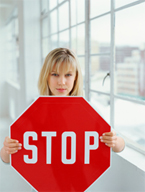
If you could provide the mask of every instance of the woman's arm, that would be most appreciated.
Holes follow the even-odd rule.
[[[111,131],[111,132],[104,133],[100,138],[101,142],[105,143],[108,147],[111,147],[114,152],[120,152],[124,149],[125,145],[125,143],[124,139],[118,136],[117,136],[115,131]]]
[[[3,162],[4,161],[5,163],[9,163],[10,161],[10,154],[14,154],[15,153],[19,150],[21,149],[22,144],[17,141],[18,140],[11,139],[8,137],[6,137],[3,144],[3,147],[0,152],[0,156]]]

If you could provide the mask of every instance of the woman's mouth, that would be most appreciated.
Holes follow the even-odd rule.
[[[59,88],[58,90],[57,88],[57,91],[62,92],[66,91],[66,89]]]

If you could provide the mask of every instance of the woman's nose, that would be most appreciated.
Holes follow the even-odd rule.
[[[58,83],[63,85],[64,83],[65,85],[65,77],[61,76],[60,75]]]

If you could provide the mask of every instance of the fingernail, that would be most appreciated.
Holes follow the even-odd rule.
[[[102,139],[102,136],[100,136],[100,139]]]
[[[105,145],[108,145],[106,142]]]
[[[18,147],[18,149],[21,149],[21,147]]]
[[[19,145],[20,146],[22,146],[21,142]]]
[[[103,137],[105,134],[106,133],[103,133]]]
[[[102,142],[103,142],[102,138],[101,141]]]

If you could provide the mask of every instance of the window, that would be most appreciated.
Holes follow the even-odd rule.
[[[110,64],[111,60],[110,60],[111,38],[111,27],[110,6],[111,1],[107,1],[91,0],[90,3],[90,15],[89,19],[90,25],[90,79],[90,100],[98,112],[102,114],[105,119],[110,123],[110,77],[106,77],[107,73],[109,73],[110,69]],[[105,77],[105,81],[103,80]]]
[[[5,58],[7,65],[8,63],[7,69],[8,69],[7,73],[7,77],[8,81],[9,81],[19,86],[19,36],[18,25],[18,21],[17,8],[15,8],[11,16],[11,18],[7,24],[6,27],[6,33],[7,35],[6,40],[5,44],[6,42],[7,57]]]
[[[136,2],[132,0],[128,1],[122,1],[116,0],[116,7],[123,6],[125,7],[116,10],[115,15],[116,20],[115,39],[116,44],[115,46],[116,52],[115,75],[115,118],[115,122],[114,127],[118,130],[129,139],[130,144],[145,152],[145,121],[142,115],[145,111],[145,49],[145,44],[144,37],[145,31],[144,27],[142,23],[145,17],[145,2],[141,4],[141,1]]]
[[[65,47],[70,48],[78,55],[78,59],[81,61],[81,65],[83,74],[84,77],[85,75],[85,0],[78,0],[80,1],[75,0],[71,1],[65,0],[42,0],[40,1],[41,7],[41,23],[42,29],[41,33],[42,51],[42,64],[48,52],[53,49],[57,47]]]
[[[69,27],[69,11],[68,2],[66,2],[60,6],[58,10],[59,16],[58,15],[59,21],[58,19],[59,25],[59,31],[66,29]],[[65,13],[64,15],[64,11],[65,9]]]
[[[145,30],[142,23],[145,17],[145,2],[141,0],[140,1],[132,0],[92,0],[88,1],[82,0],[40,0],[41,5],[42,43],[42,62],[49,51],[57,47],[67,47],[72,49],[77,55],[81,66],[84,79],[84,88],[86,92],[86,99],[90,100],[94,106],[115,129],[127,139],[127,143],[143,153],[145,153],[145,121],[143,115],[145,112],[145,43],[144,38]]]

